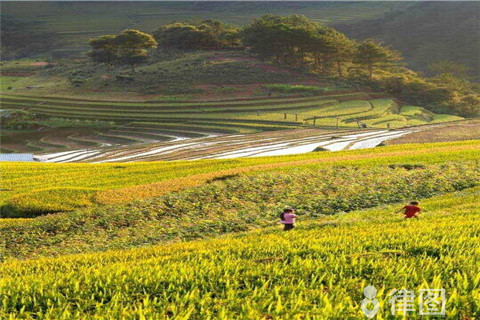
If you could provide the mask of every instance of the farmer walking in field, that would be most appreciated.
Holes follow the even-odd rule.
[[[298,216],[294,214],[294,210],[290,208],[286,208],[280,215],[282,225],[283,223],[284,225],[284,231],[288,231],[293,229],[294,227],[295,220],[297,217]]]
[[[418,218],[418,213],[422,212],[421,211],[421,209],[418,205],[420,204],[414,200],[407,205],[402,208],[395,213],[399,213],[403,211],[404,217],[404,219],[417,218]]]

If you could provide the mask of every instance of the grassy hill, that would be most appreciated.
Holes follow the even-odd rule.
[[[370,128],[389,129],[462,120],[457,116],[433,113],[420,106],[414,106],[397,100],[388,95],[357,87],[351,82],[328,81],[312,74],[270,64],[243,53],[218,51],[175,54],[168,56],[157,56],[148,64],[137,67],[139,72],[131,73],[127,67],[119,67],[113,70],[82,59],[77,60],[67,59],[51,64],[30,60],[4,62],[1,68],[4,75],[0,79],[3,87],[1,99],[2,109],[21,110],[40,118],[35,130],[4,130],[2,152],[29,152],[44,153],[121,144],[126,145],[166,141],[170,141],[176,137],[200,137],[211,134],[244,133],[301,128],[318,128],[328,130],[349,130],[358,128],[360,121]]]
[[[422,288],[444,288],[447,292],[447,317],[470,319],[480,315],[477,242],[480,232],[478,200],[478,141],[453,142],[391,146],[372,149],[275,157],[216,160],[101,164],[2,163],[1,212],[30,218],[0,218],[4,243],[2,255],[0,292],[2,296],[1,318],[72,319],[139,318],[174,319],[229,319],[236,317],[267,319],[298,319],[360,318],[363,287],[374,284],[381,302],[380,316],[389,320],[388,292],[403,287],[417,291]],[[277,224],[279,209],[294,205],[300,217],[297,229],[285,235]],[[419,199],[424,212],[418,220],[406,221],[392,212],[411,199]]]
[[[144,318],[169,319],[231,319],[235,317],[266,319],[296,319],[300,318],[329,319],[338,317],[355,319],[363,317],[359,305],[363,298],[363,287],[373,285],[378,289],[377,299],[381,302],[379,316],[385,319],[390,318],[389,294],[393,289],[406,287],[417,292],[422,288],[444,288],[447,293],[446,309],[448,318],[472,319],[480,314],[479,273],[477,242],[480,232],[478,198],[478,190],[474,189],[421,201],[425,212],[419,220],[402,222],[402,218],[391,214],[398,206],[385,206],[333,216],[321,216],[313,220],[302,217],[296,231],[282,234],[278,226],[221,238],[121,251],[111,251],[104,253],[71,255],[58,258],[46,258],[30,261],[9,260],[1,265],[2,280],[0,290],[4,299],[0,311],[2,316],[28,318],[33,314],[40,319]],[[413,320],[422,316],[412,315]]]

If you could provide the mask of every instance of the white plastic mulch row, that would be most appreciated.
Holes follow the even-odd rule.
[[[298,154],[310,152],[319,147],[321,147],[330,151],[338,151],[346,149],[352,149],[355,145],[354,143],[350,148],[347,147],[360,138],[365,139],[361,141],[365,144],[365,148],[374,147],[386,140],[406,133],[391,132],[385,131],[379,132],[371,132],[359,134],[342,136],[331,140],[294,146],[286,148],[255,154],[254,157],[265,156],[285,155]],[[370,136],[371,138],[361,138]],[[354,149],[358,149],[362,147],[357,147]]]
[[[363,149],[376,147],[376,146],[385,141],[399,137],[408,133],[410,132],[400,132],[395,134],[385,135],[380,137],[369,139],[363,140],[355,143],[348,149]]]
[[[163,154],[171,152],[174,150],[177,150],[185,146],[191,145],[194,143],[184,143],[186,144],[182,144],[165,147],[160,148],[156,148],[145,152],[134,154],[118,158],[106,159],[95,163],[112,162],[123,161],[132,159],[137,158],[153,155],[161,153]]]
[[[201,152],[197,157],[187,156],[183,158],[193,160],[204,159],[226,159],[244,157],[255,157],[300,154],[310,152],[320,147],[330,151],[338,151],[348,149],[361,149],[374,147],[387,140],[399,137],[411,132],[406,130],[386,131],[373,131],[356,134],[348,134],[333,138],[328,134],[293,139],[269,138],[254,140],[248,140],[248,136],[243,140],[236,140],[240,135],[224,136],[218,141],[194,141],[199,138],[187,139],[192,142],[174,144],[151,149],[147,149],[107,151],[98,149],[70,151],[38,156],[46,162],[60,162],[91,161],[100,158],[94,163],[115,162],[124,162],[154,160],[160,156],[180,151]],[[222,147],[228,147],[247,143],[248,147],[238,146],[236,150],[222,151]],[[210,151],[209,155],[204,155],[210,148],[216,148],[220,151]],[[228,138],[234,138],[231,142]],[[183,157],[179,156],[179,161]]]

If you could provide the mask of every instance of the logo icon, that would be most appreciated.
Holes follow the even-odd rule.
[[[445,289],[420,289],[419,301],[420,307],[420,315],[437,315],[446,316],[446,304]]]
[[[363,292],[364,292],[365,299],[363,299],[361,304],[361,308],[363,312],[367,318],[372,319],[377,313],[379,309],[379,303],[377,299],[375,298],[377,293],[377,289],[373,286],[369,285],[369,286],[365,287]],[[370,307],[368,306],[371,305]]]

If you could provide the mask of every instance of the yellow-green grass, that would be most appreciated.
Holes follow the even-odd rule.
[[[464,118],[457,116],[445,114],[433,114],[432,118],[432,122],[434,123],[447,122],[454,121],[463,120]]]
[[[141,245],[164,243],[187,240],[269,226],[277,221],[279,208],[294,206],[302,219],[335,214],[396,202],[428,197],[478,186],[480,180],[479,167],[473,160],[438,164],[396,164],[363,167],[335,165],[321,168],[281,168],[269,172],[253,174],[232,174],[207,181],[202,185],[141,201],[132,202],[39,216],[49,211],[67,209],[69,199],[63,199],[61,193],[45,194],[39,202],[49,199],[54,204],[60,204],[65,207],[49,207],[49,200],[33,212],[25,206],[18,216],[38,216],[31,221],[6,219],[1,225],[5,243],[4,254],[6,258],[34,258],[75,253],[98,252],[113,248],[129,248]],[[79,192],[76,199],[83,199],[90,202],[93,195]]]
[[[409,126],[428,124],[433,115],[433,122],[454,121],[461,119],[455,116],[439,114],[434,114],[421,107],[409,106],[399,108],[393,99],[384,99],[360,100],[350,100],[337,103],[330,102],[320,106],[272,112],[267,111],[254,114],[245,114],[236,116],[239,119],[245,119],[269,121],[306,121],[307,124],[314,125],[313,118],[316,116],[315,125],[323,126],[357,127],[359,122],[366,123],[369,127],[384,128],[399,128]]]
[[[12,76],[1,76],[0,79],[0,89],[1,93],[4,93],[15,86],[16,82],[22,79],[22,77]]]
[[[18,95],[2,94],[2,100],[20,103],[44,103],[53,105],[70,106],[68,105],[79,106],[96,106],[94,107],[116,106],[135,107],[139,106],[146,107],[193,107],[200,106],[251,105],[263,105],[293,102],[305,102],[326,99],[345,98],[351,96],[358,96],[363,95],[367,97],[366,93],[358,92],[350,93],[346,92],[344,93],[326,93],[321,95],[304,97],[260,98],[255,98],[235,100],[213,101],[191,102],[154,101],[150,102],[127,102],[95,100],[76,98],[70,98],[43,96],[34,96]]]
[[[157,196],[173,191],[200,185],[211,179],[233,174],[263,172],[281,168],[314,167],[329,166],[333,164],[344,165],[375,166],[380,164],[409,163],[443,163],[449,161],[457,161],[478,159],[480,141],[461,141],[463,142],[401,145],[364,150],[355,150],[330,153],[312,153],[288,156],[218,160],[184,161],[110,164],[63,164],[41,163],[1,163],[0,177],[2,181],[1,201],[1,205],[13,205],[19,209],[39,210],[48,205],[50,209],[56,204],[59,197],[64,197],[72,209],[95,203],[112,203],[125,202]],[[78,197],[83,192],[86,197]]]
[[[400,110],[400,114],[406,116],[414,116],[421,115],[426,111],[423,108],[415,106],[402,106]]]
[[[283,120],[291,121],[295,119],[295,114],[298,114],[298,121],[310,118],[315,116],[320,117],[341,117],[345,115],[349,115],[354,114],[363,116],[362,112],[366,112],[372,108],[369,102],[364,100],[351,100],[338,103],[334,100],[332,101],[328,101],[320,106],[313,106],[309,108],[299,108],[296,110],[287,110],[287,119],[284,118],[284,112],[262,112],[259,114],[246,115],[238,116],[238,118],[243,119],[270,120],[280,121]],[[318,120],[322,122],[322,119]]]
[[[74,116],[75,114],[100,115],[112,114],[113,115],[121,114],[126,116],[147,113],[151,115],[155,115],[159,114],[164,116],[168,116],[178,114],[192,114],[196,116],[204,114],[214,113],[249,112],[271,110],[284,110],[313,107],[330,103],[336,102],[336,100],[319,99],[321,100],[311,102],[295,103],[286,104],[281,102],[274,105],[260,105],[230,106],[221,106],[213,108],[205,107],[200,103],[190,108],[163,107],[159,108],[149,107],[143,107],[119,109],[109,106],[100,107],[60,106],[56,106],[44,104],[12,103],[5,101],[1,105],[13,108],[22,108],[27,107],[34,111],[41,113],[55,112],[67,115]]]
[[[474,319],[480,316],[480,271],[478,243],[480,232],[480,210],[478,205],[479,189],[455,193],[422,201],[421,205],[424,210],[419,219],[404,221],[401,216],[392,214],[401,205],[381,207],[334,216],[318,217],[313,221],[300,219],[296,229],[288,233],[280,232],[280,226],[213,239],[121,251],[111,251],[104,253],[71,255],[52,259],[46,258],[28,261],[10,260],[2,263],[0,288],[1,306],[0,316],[5,319],[57,319],[61,320],[90,319],[222,319],[364,319],[360,304],[364,298],[363,290],[366,285],[376,286],[380,309],[376,319],[395,319],[390,313],[389,294],[393,289],[407,288],[418,294],[420,289],[441,288],[446,289],[446,310],[448,319]],[[418,314],[418,310],[408,315],[408,319],[425,319]]]

